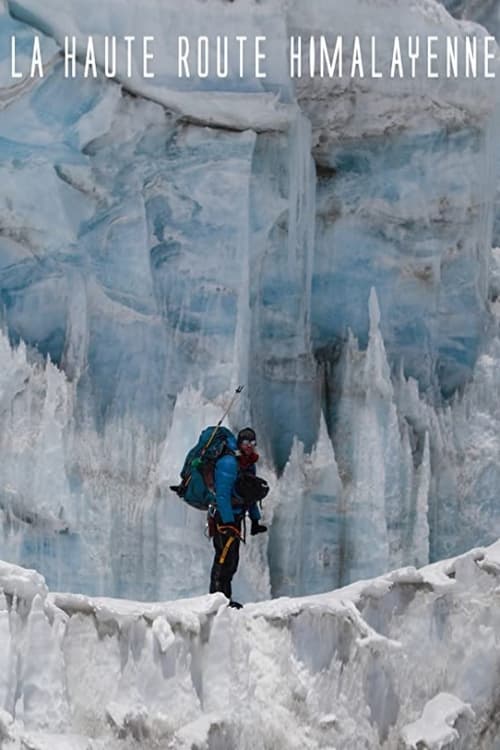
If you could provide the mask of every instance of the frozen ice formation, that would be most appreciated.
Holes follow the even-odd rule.
[[[451,14],[460,19],[465,19],[482,24],[489,32],[493,34],[498,38],[498,33],[500,29],[500,10],[497,4],[488,0],[442,0],[443,4]]]
[[[404,728],[402,732],[403,739],[406,747],[411,748],[421,747],[439,750],[444,747],[452,745],[460,738],[460,734],[454,725],[461,716],[473,720],[475,716],[469,705],[464,703],[454,695],[445,693],[440,693],[425,705],[420,719]]]
[[[0,552],[8,560],[41,570],[51,588],[140,599],[163,599],[204,593],[212,549],[203,536],[204,519],[168,493],[186,451],[204,425],[217,419],[236,384],[245,384],[244,396],[231,416],[234,429],[252,421],[258,432],[263,471],[274,486],[265,511],[270,527],[269,539],[248,543],[238,585],[243,600],[319,592],[405,564],[420,565],[500,536],[496,492],[500,470],[498,395],[499,342],[495,312],[496,256],[491,254],[495,206],[497,143],[497,86],[486,80],[363,80],[289,79],[286,50],[289,35],[377,33],[382,64],[395,34],[486,34],[479,26],[456,20],[432,0],[385,2],[299,2],[202,0],[123,2],[12,0],[0,6],[0,39],[16,35],[19,67],[26,71],[34,36],[40,36],[45,77],[10,80],[9,45],[0,47],[0,443]],[[268,35],[268,77],[179,78],[172,73],[173,38],[185,31],[187,17],[190,33]],[[82,44],[93,34],[99,67],[104,35],[155,34],[162,73],[146,80],[135,57],[130,76],[122,65],[114,79],[83,77]],[[64,77],[64,35],[75,36],[78,49],[77,80]]]
[[[0,745],[3,750],[70,748],[120,750],[135,741],[145,750],[159,746],[179,750],[237,748],[263,750],[267,748],[356,750],[360,747],[431,750],[469,748],[488,750],[496,748],[495,710],[500,657],[496,634],[500,626],[497,600],[500,569],[500,543],[473,550],[459,557],[419,569],[408,567],[328,593],[300,598],[285,598],[253,604],[235,613],[222,594],[164,603],[149,603],[48,592],[39,573],[0,563]]]
[[[370,300],[371,329],[366,352],[352,336],[336,369],[338,402],[326,416],[335,426],[333,444],[322,416],[318,440],[310,454],[297,439],[280,478],[268,463],[261,468],[273,487],[263,512],[271,525],[269,541],[252,539],[243,551],[244,560],[235,585],[242,600],[325,591],[359,577],[367,577],[404,564],[422,565],[500,533],[497,493],[500,449],[500,341],[497,337],[478,360],[471,385],[451,404],[437,410],[419,395],[416,381],[402,374],[392,380],[379,327],[379,311],[375,293]],[[0,466],[0,511],[3,555],[44,571],[51,587],[102,595],[108,593],[142,599],[162,599],[206,592],[212,547],[204,535],[204,515],[187,507],[168,491],[168,485],[176,480],[185,453],[204,425],[215,422],[224,404],[207,401],[197,389],[184,388],[177,399],[167,439],[160,446],[129,417],[108,422],[103,432],[97,432],[92,421],[79,422],[76,388],[52,363],[29,363],[24,344],[13,350],[4,335],[0,335],[1,370],[0,387],[0,443],[4,459]]]

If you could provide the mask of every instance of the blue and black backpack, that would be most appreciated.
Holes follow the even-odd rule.
[[[192,507],[206,511],[210,504],[215,504],[214,477],[215,464],[223,455],[233,452],[227,443],[235,441],[233,433],[228,429],[222,426],[210,426],[203,430],[196,445],[187,453],[181,473],[181,484],[169,488],[175,492],[187,503]]]

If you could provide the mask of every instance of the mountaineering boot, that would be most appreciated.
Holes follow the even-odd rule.
[[[261,524],[256,520],[252,520],[251,526],[251,530],[250,532],[252,536],[257,534],[266,532],[267,530],[267,526]]]
[[[244,606],[240,603],[234,600],[230,600],[229,605],[229,607],[237,609],[242,609],[243,607]]]

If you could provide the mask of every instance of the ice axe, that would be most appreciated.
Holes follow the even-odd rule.
[[[200,458],[194,460],[200,462],[203,455],[210,446],[214,439],[217,432],[221,426],[224,420],[229,413],[235,401],[238,396],[242,391],[245,386],[241,385],[236,389],[230,402],[223,415],[215,427],[206,444],[202,450],[202,454]],[[195,462],[192,463],[195,465]]]

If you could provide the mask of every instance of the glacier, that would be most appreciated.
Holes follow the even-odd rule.
[[[41,571],[51,589],[153,602],[205,593],[211,553],[202,515],[183,506],[167,489],[176,479],[185,453],[205,425],[217,421],[237,384],[246,386],[229,422],[235,430],[251,421],[258,433],[263,473],[273,487],[264,511],[270,538],[246,544],[236,587],[243,601],[319,593],[405,565],[420,566],[500,537],[496,495],[500,477],[499,411],[498,250],[494,250],[498,152],[498,85],[488,80],[289,80],[285,54],[288,35],[378,33],[383,60],[396,33],[486,34],[474,21],[457,20],[432,0],[387,3],[302,2],[187,0],[181,8],[173,2],[97,2],[11,0],[0,5],[0,456],[0,557]],[[192,36],[217,28],[227,33],[268,34],[268,78],[181,79],[171,75],[172,36],[184,31],[189,16]],[[114,80],[86,78],[66,79],[60,53],[64,34],[101,39],[107,34],[147,34],[154,30],[165,71],[151,82],[142,78],[137,60],[130,80],[121,67]],[[47,65],[43,79],[9,80],[8,38],[15,33],[25,71],[34,34],[39,35]]]
[[[498,84],[482,80],[290,80],[285,59],[288,35],[376,34],[383,62],[395,34],[487,34],[497,34],[498,8],[485,0],[378,0],[374,2],[330,0],[184,0],[105,0],[0,0],[0,561],[0,709],[0,750],[109,750],[134,747],[180,750],[289,749],[498,750],[498,620],[500,441],[500,222],[498,182]],[[203,514],[186,507],[168,489],[202,428],[219,420],[237,384],[246,386],[228,421],[233,430],[251,422],[259,433],[260,470],[272,487],[263,509],[269,534],[247,540],[234,591],[246,608],[235,613],[221,594],[206,596],[212,552]],[[268,35],[268,78],[179,79],[173,73],[173,36],[214,32]],[[83,78],[81,51],[75,80],[64,79],[63,35],[76,35],[80,51],[89,33],[99,42],[108,34],[155,34],[164,72],[146,82],[136,57],[131,78],[121,66],[114,80]],[[13,83],[9,74],[9,35],[18,38],[19,65],[27,72],[33,36],[40,37],[46,75]]]
[[[252,604],[239,611],[231,610],[222,594],[150,603],[50,591],[40,573],[0,561],[0,703],[0,746],[2,750],[115,749],[135,747],[183,750],[267,749],[374,748],[401,750],[466,750],[496,750],[499,746],[498,713],[499,626],[497,600],[500,569],[500,542],[472,550],[462,555],[418,569],[409,566],[332,592],[299,598],[283,598]]]

